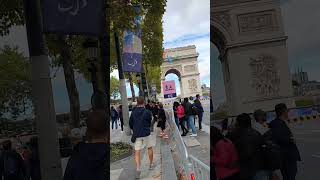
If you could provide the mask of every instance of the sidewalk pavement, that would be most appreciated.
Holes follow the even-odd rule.
[[[188,153],[192,155],[207,165],[210,166],[210,156],[210,122],[209,117],[210,119],[210,113],[207,112],[209,111],[205,111],[203,118],[202,125],[202,131],[199,131],[198,123],[198,119],[196,119],[195,124],[195,126],[197,130],[197,137],[190,137],[189,135],[185,136],[182,137],[187,148]],[[169,112],[169,118],[172,118],[173,114]],[[182,131],[180,131],[181,133],[182,135]],[[188,131],[191,132],[191,130]]]
[[[209,166],[210,166],[210,156],[210,127],[207,125],[203,123],[202,124],[202,131],[199,131],[198,128],[197,119],[196,121],[197,137],[190,137],[189,135],[182,137],[185,143],[189,154],[190,154],[197,158],[204,163]]]
[[[160,180],[161,178],[161,166],[160,143],[160,138],[156,137],[157,132],[155,131],[156,132],[151,134],[156,142],[156,146],[154,147],[153,148],[153,155],[155,167],[153,170],[149,170],[149,160],[147,152],[147,150],[145,147],[141,152],[141,163],[142,167],[141,168],[142,170],[140,178],[142,180]],[[135,169],[134,155],[131,156],[116,162],[112,163],[111,162],[110,171],[110,176],[111,180],[134,180],[135,178],[136,167]],[[121,130],[117,129],[119,130],[111,130],[111,141],[112,143],[117,142],[126,142],[132,145],[133,145],[130,141],[131,136],[126,136],[126,134],[121,132]]]

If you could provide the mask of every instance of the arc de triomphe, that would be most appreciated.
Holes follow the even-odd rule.
[[[169,49],[165,49],[165,58],[162,64],[161,69],[161,81],[165,81],[165,76],[171,73],[175,74],[178,76],[180,83],[180,89],[181,95],[180,93],[181,98],[187,97],[194,96],[198,94],[202,95],[200,80],[200,75],[198,67],[198,61],[197,59],[199,55],[196,50],[196,46],[192,45],[192,46],[181,47]],[[172,58],[172,61],[167,60]],[[163,91],[161,94],[163,95]]]
[[[216,0],[211,2],[211,18],[210,22],[211,34],[211,41],[218,49],[220,53],[219,58],[222,64],[222,70],[224,75],[224,79],[229,115],[235,115],[246,112],[251,113],[256,109],[273,110],[276,103],[285,103],[290,107],[295,106],[292,97],[293,93],[291,79],[288,62],[287,47],[287,37],[284,32],[279,0]]]

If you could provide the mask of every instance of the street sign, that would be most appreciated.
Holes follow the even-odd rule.
[[[84,0],[42,0],[42,7],[43,27],[45,33],[50,33],[65,34],[70,35],[70,34],[93,35],[98,36],[103,33],[104,15],[104,0],[96,0],[92,1]]]
[[[172,98],[177,97],[175,83],[175,81],[171,80],[173,81],[163,81],[162,84],[164,96],[164,98]]]

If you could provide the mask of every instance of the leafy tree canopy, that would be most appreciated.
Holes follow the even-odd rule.
[[[0,84],[0,116],[6,114],[10,114],[12,119],[18,117],[21,113],[25,113],[27,109],[32,110],[33,108],[32,104],[31,87],[31,75],[30,64],[28,60],[19,52],[17,47],[13,48],[8,46],[4,46],[4,48],[0,50],[0,78],[1,76]]]
[[[113,76],[111,76],[110,81],[110,95],[113,99],[117,99],[119,97],[120,93],[120,88],[119,90],[120,83],[118,79]]]

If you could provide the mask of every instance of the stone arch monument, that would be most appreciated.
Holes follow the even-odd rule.
[[[276,103],[285,103],[290,107],[295,106],[292,99],[293,93],[291,79],[288,63],[287,48],[287,37],[284,32],[282,21],[280,5],[279,0],[215,0],[211,5],[211,17],[210,21],[211,35],[211,41],[218,49],[220,53],[219,58],[222,64],[222,72],[223,72],[229,115],[236,115],[243,112],[250,113],[259,108],[266,110],[273,110]]]
[[[200,75],[198,67],[198,61],[197,59],[199,55],[196,50],[196,46],[191,46],[181,47],[169,49],[165,49],[165,57],[163,62],[161,66],[161,81],[165,81],[165,76],[171,73],[175,74],[178,76],[180,83],[181,98],[187,97],[194,96],[198,94],[202,95],[200,80]]]

